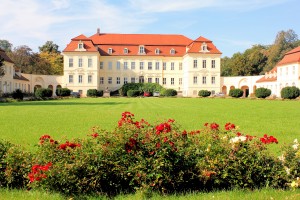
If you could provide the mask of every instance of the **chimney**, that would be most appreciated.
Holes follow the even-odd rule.
[[[100,35],[100,28],[97,28],[97,34]]]

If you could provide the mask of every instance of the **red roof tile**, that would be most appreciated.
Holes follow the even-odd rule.
[[[272,82],[277,81],[277,76],[276,72],[277,74],[277,69],[278,67],[277,66],[273,68],[270,72],[266,72],[265,76],[264,76],[255,82],[258,82],[256,83],[265,82]],[[272,77],[268,78],[267,79],[267,74],[274,74],[275,72],[276,76],[273,75]]]
[[[103,33],[99,34],[97,33],[88,38],[84,35],[80,35],[72,39],[63,52],[69,52],[77,50],[78,40],[84,42],[87,51],[97,51],[95,47],[93,49],[92,46],[98,46],[100,54],[104,56],[114,55],[127,56],[139,55],[138,53],[138,49],[140,45],[144,45],[146,51],[145,55],[156,56],[182,56],[186,54],[186,46],[192,45],[189,52],[194,53],[202,53],[199,52],[202,42],[206,42],[208,47],[209,53],[216,54],[221,54],[221,52],[215,47],[211,41],[203,37],[199,37],[196,41],[192,41],[192,40],[182,35],[168,34],[105,34]],[[155,48],[161,50],[159,55],[155,54]],[[108,54],[108,49],[110,48],[114,49],[112,54]],[[124,54],[124,48],[128,48],[128,54]],[[171,54],[170,51],[172,48],[175,50],[175,54]]]
[[[282,60],[277,64],[278,66],[292,63],[299,63],[300,61],[300,46],[286,53]]]

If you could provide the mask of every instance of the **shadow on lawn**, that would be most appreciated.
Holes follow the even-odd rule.
[[[97,105],[117,105],[128,104],[128,102],[75,102],[51,101],[29,101],[31,102],[26,102],[8,103],[0,103],[0,106],[49,106],[47,105],[54,106],[76,106],[80,105],[84,106]]]

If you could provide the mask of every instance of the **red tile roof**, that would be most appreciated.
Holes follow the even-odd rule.
[[[265,75],[266,76],[264,76],[255,82],[258,82],[256,83],[265,82],[272,82],[277,81],[277,69],[278,67],[277,66],[273,68],[270,72],[266,72]],[[268,74],[273,74],[273,76],[271,77],[267,77]]]
[[[186,46],[192,45],[189,52],[194,53],[199,53],[202,42],[207,43],[209,53],[216,54],[221,54],[221,52],[215,47],[211,41],[203,37],[199,37],[196,41],[194,41],[182,35],[168,34],[105,34],[103,33],[99,34],[97,33],[88,38],[84,35],[80,35],[72,39],[71,41],[64,50],[64,52],[72,52],[76,50],[78,45],[78,41],[82,41],[87,51],[97,51],[96,46],[97,46],[100,54],[104,56],[114,55],[115,56],[138,56],[139,45],[144,45],[146,53],[143,55],[152,56],[182,56],[186,54]],[[108,54],[108,49],[110,48],[114,49],[112,54]],[[155,54],[155,50],[157,47],[160,51],[159,55]],[[128,53],[124,55],[124,48],[128,48]],[[175,49],[175,54],[170,53],[171,49]]]
[[[282,60],[277,64],[277,66],[293,63],[300,63],[300,46],[286,53]]]

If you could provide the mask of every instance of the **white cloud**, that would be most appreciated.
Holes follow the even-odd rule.
[[[56,10],[65,9],[69,7],[70,7],[70,0],[52,0],[52,2],[51,2],[53,6],[53,8],[51,9]]]
[[[244,11],[262,8],[280,4],[290,0],[249,0],[245,1],[241,0],[183,0],[151,0],[153,1],[147,0],[129,0],[130,4],[138,10],[146,13],[165,12],[184,11],[188,10],[192,10],[204,8],[214,8],[227,9],[237,11]]]

